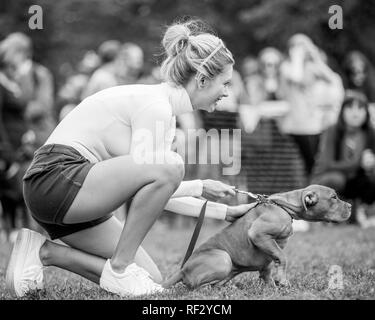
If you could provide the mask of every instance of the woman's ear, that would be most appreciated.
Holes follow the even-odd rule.
[[[202,89],[206,87],[208,82],[208,81],[207,77],[202,74],[199,74],[199,75],[195,77],[196,81],[197,81],[197,85],[198,89]]]

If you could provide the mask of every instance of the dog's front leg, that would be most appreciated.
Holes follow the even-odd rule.
[[[274,281],[271,275],[273,267],[273,266],[272,262],[264,266],[264,268],[259,271],[259,275],[260,279],[261,279],[267,284],[269,284],[274,285]]]
[[[288,283],[286,276],[286,265],[287,263],[285,255],[274,238],[280,233],[279,227],[277,224],[269,223],[256,223],[259,221],[255,221],[250,229],[249,228],[248,235],[249,239],[257,248],[271,257],[275,263],[276,273],[274,279],[276,284],[284,285],[285,287]],[[266,273],[271,271],[267,270]]]

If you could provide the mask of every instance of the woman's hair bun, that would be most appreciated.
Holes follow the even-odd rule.
[[[199,20],[189,20],[174,23],[173,25],[169,26],[164,35],[162,42],[165,51],[166,57],[161,66],[161,72],[162,78],[166,81],[181,85],[185,83],[195,74],[202,74],[208,78],[212,78],[223,70],[224,66],[234,62],[232,55],[228,49],[224,46],[219,38],[214,35],[206,24]],[[209,61],[204,61],[209,56]],[[214,56],[210,57],[211,53],[214,53]]]
[[[172,57],[178,54],[187,47],[189,41],[190,29],[184,24],[175,24],[167,29],[162,42],[164,48],[167,55]]]

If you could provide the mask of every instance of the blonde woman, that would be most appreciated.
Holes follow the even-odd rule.
[[[24,229],[20,232],[11,256],[6,275],[7,287],[18,296],[23,296],[33,289],[43,288],[43,267],[54,266],[76,273],[100,285],[103,289],[122,296],[148,294],[163,291],[161,285],[162,277],[155,263],[140,245],[150,229],[164,209],[190,215],[197,215],[203,201],[194,197],[202,196],[208,199],[217,200],[227,195],[234,195],[233,188],[218,181],[206,180],[182,181],[184,174],[184,165],[180,156],[170,151],[174,130],[176,115],[200,109],[213,111],[217,102],[226,95],[232,75],[234,61],[231,53],[220,39],[209,33],[200,32],[198,23],[190,21],[172,25],[167,29],[162,42],[167,56],[160,70],[166,82],[155,85],[130,85],[113,87],[99,92],[85,99],[61,121],[44,145],[36,152],[32,163],[24,177],[24,198],[34,217],[50,235],[51,239],[59,239],[69,246],[59,245],[32,231]],[[232,221],[249,210],[251,205],[231,207],[209,201],[207,216]],[[125,225],[121,224],[110,212],[132,199]],[[144,135],[151,134],[152,144],[145,142]]]

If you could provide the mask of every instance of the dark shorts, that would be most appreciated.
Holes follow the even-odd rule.
[[[27,206],[30,210],[33,217],[48,233],[52,239],[60,238],[68,235],[97,225],[105,221],[111,217],[111,214],[98,219],[86,222],[74,224],[67,224],[63,223],[64,217],[80,189],[89,171],[94,164],[90,162],[76,150],[69,146],[58,144],[51,144],[40,147],[34,154],[33,160],[23,178],[23,192],[25,201]]]

